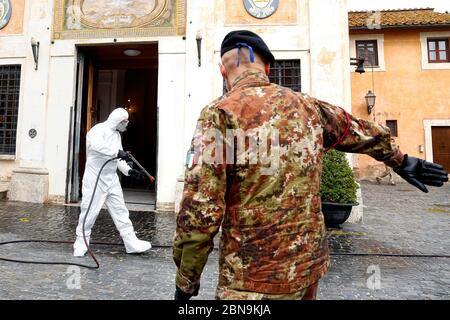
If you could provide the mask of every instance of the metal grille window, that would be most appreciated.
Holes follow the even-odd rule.
[[[297,92],[301,92],[301,60],[277,60],[271,68],[271,71],[269,77],[271,82],[282,86],[287,87]]]
[[[289,88],[297,92],[301,92],[301,60],[277,60],[271,67],[271,71],[269,77],[271,83],[275,83],[282,86]],[[223,91],[224,95],[227,92],[225,79],[223,82]]]
[[[15,155],[16,146],[17,124],[20,87],[21,65],[5,65],[0,67],[0,155]]]

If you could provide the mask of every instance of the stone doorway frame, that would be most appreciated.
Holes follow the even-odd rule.
[[[432,127],[450,127],[450,119],[427,119],[429,120],[424,120],[425,140],[425,146],[426,160],[430,162],[433,162],[433,150],[432,131]]]

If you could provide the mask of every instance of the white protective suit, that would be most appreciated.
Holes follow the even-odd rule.
[[[122,150],[121,136],[117,129],[120,122],[128,119],[128,112],[122,108],[118,108],[113,111],[105,122],[97,124],[87,133],[86,142],[86,155],[87,159],[82,184],[82,192],[83,196],[81,204],[81,211],[78,225],[76,231],[77,238],[74,244],[74,256],[84,256],[87,251],[83,238],[83,220],[90,202],[98,174],[101,168],[106,161],[117,156],[119,150]],[[127,176],[130,169],[126,161],[120,160],[113,160],[106,165],[101,174],[92,204],[87,217],[85,225],[85,235],[89,243],[92,228],[104,203],[105,203],[110,214],[123,240],[127,253],[140,253],[148,250],[152,247],[149,242],[140,240],[136,237],[132,223],[129,218],[129,212],[125,205],[123,194],[119,179],[117,173],[117,169]]]

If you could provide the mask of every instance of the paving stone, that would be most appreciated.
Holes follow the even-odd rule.
[[[364,222],[360,224],[343,224],[341,228],[327,230],[332,253],[330,271],[320,282],[318,298],[323,300],[332,299],[428,299],[439,300],[450,299],[450,258],[421,257],[421,255],[449,255],[450,241],[450,185],[440,188],[431,188],[430,193],[424,194],[405,184],[389,186],[363,182]],[[20,264],[0,261],[0,299],[158,299],[172,299],[174,291],[175,266],[173,262],[171,246],[175,225],[175,215],[166,213],[131,212],[130,217],[140,238],[151,241],[154,247],[151,251],[140,255],[127,255],[123,246],[110,246],[94,245],[93,249],[101,265],[99,270],[71,269],[67,266],[55,266]],[[27,239],[73,240],[79,209],[74,207],[9,202],[1,201],[0,206],[0,241]],[[28,260],[44,260],[73,262],[95,265],[89,257],[72,258],[72,245],[34,244],[25,243],[0,246],[0,256]],[[218,249],[211,253],[202,278],[200,294],[194,299],[213,299],[217,282]],[[120,237],[107,211],[102,211],[93,230],[92,241],[121,243]],[[375,278],[376,274],[379,270],[379,288]],[[372,253],[379,255],[366,256],[354,255]],[[80,287],[75,286],[78,273]],[[398,256],[382,256],[386,254]]]

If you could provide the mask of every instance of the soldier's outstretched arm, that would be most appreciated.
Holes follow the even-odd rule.
[[[177,219],[177,225],[173,248],[173,258],[178,269],[176,277],[176,299],[188,299],[192,296],[197,295],[200,284],[200,278],[208,257],[214,246],[213,239],[220,227],[225,208],[226,172],[226,164],[224,153],[220,152],[222,137],[225,137],[225,125],[224,114],[216,108],[209,106],[203,110],[197,125],[191,147],[191,153],[187,158],[187,164],[181,209]]]
[[[324,147],[327,148],[335,147],[337,150],[345,152],[366,154],[381,162],[393,168],[395,172],[408,182],[424,192],[429,192],[424,185],[438,186],[442,186],[444,182],[448,181],[448,174],[440,165],[431,163],[424,160],[404,155],[396,144],[391,142],[390,132],[389,128],[371,121],[356,118],[341,108],[337,107],[325,102],[309,97],[310,101],[316,105],[324,128]]]

